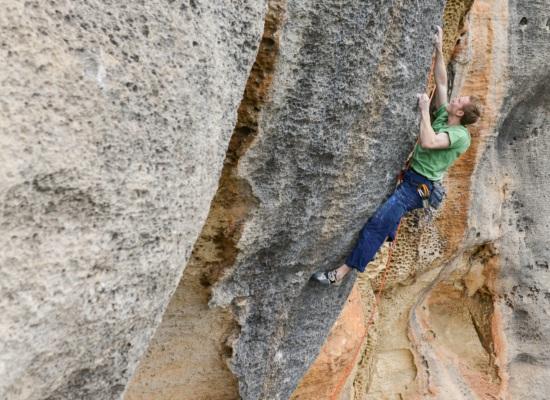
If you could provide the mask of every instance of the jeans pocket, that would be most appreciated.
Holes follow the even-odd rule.
[[[430,195],[429,199],[429,203],[431,207],[435,209],[439,208],[446,194],[445,188],[438,182],[434,182]]]

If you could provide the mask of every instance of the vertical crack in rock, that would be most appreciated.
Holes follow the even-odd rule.
[[[494,152],[498,161],[494,166],[486,163],[483,181],[490,184],[495,175],[499,177],[502,200],[500,217],[494,221],[501,232],[498,242],[501,255],[502,268],[499,275],[501,299],[497,309],[501,312],[506,342],[506,359],[496,360],[509,376],[509,397],[514,398],[546,398],[549,389],[548,374],[550,354],[547,344],[550,333],[547,310],[550,297],[548,267],[550,256],[548,233],[550,217],[547,156],[550,152],[550,140],[548,128],[550,121],[550,78],[547,65],[542,67],[537,63],[528,65],[526,71],[522,68],[511,98],[512,105],[502,121],[501,129],[496,140]],[[529,44],[536,52],[542,45],[542,41]]]
[[[344,390],[348,383],[347,376],[343,375],[348,367],[354,360],[353,355],[357,353],[357,348],[363,345],[360,333],[365,330],[367,321],[364,317],[365,312],[357,285],[350,294],[339,318],[331,330],[326,342],[315,362],[313,367],[308,370],[291,396],[290,400],[329,399],[335,399],[340,398],[339,394]]]
[[[464,50],[464,46],[466,43],[467,32],[466,23],[466,18],[475,0],[449,0],[446,4],[443,19],[444,36],[443,51],[445,59],[448,63],[448,92],[452,94],[455,70],[454,69],[454,62],[449,61],[456,61],[459,56]],[[435,88],[435,81],[430,82],[430,90]]]
[[[257,203],[248,183],[239,177],[237,172],[239,161],[253,142],[259,132],[258,120],[260,111],[268,98],[279,47],[279,32],[283,19],[286,0],[269,0],[264,27],[264,31],[255,61],[248,79],[238,113],[237,123],[229,144],[217,192],[213,199],[207,219],[182,278],[159,327],[127,393],[126,400],[148,399],[152,396],[156,399],[175,398],[181,399],[214,398],[234,399],[239,398],[236,378],[228,368],[227,361],[232,355],[232,341],[237,336],[238,324],[230,308],[208,308],[211,288],[235,262],[239,251],[237,247],[245,221]]]
[[[431,393],[437,398],[443,398],[447,395],[457,399],[468,398],[497,398],[501,393],[502,380],[497,360],[500,340],[498,322],[493,316],[497,299],[495,287],[498,270],[498,257],[493,243],[486,243],[465,252],[462,256],[445,266],[431,285],[421,294],[420,299],[411,312],[410,337],[415,350],[419,355],[417,365],[422,361],[423,367],[420,375],[418,393],[423,394]]]

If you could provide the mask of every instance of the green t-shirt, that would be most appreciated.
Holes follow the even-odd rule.
[[[468,149],[471,141],[468,131],[463,125],[447,125],[448,119],[448,114],[446,110],[446,105],[442,105],[435,113],[435,119],[431,125],[436,134],[447,132],[450,140],[450,147],[442,149],[424,149],[417,143],[414,149],[411,163],[411,167],[417,172],[433,181],[437,181],[441,180],[444,173],[457,158]]]

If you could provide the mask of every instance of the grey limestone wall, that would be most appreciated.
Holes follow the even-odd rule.
[[[0,390],[1,399],[119,399],[159,320],[184,268],[207,213],[218,180],[240,99],[261,38],[266,1],[186,1],[4,1],[0,2]]]
[[[249,182],[259,204],[246,225],[238,245],[240,252],[235,266],[215,289],[211,305],[235,305],[241,329],[239,338],[233,349],[232,368],[239,380],[241,396],[245,399],[287,399],[316,356],[342,306],[353,283],[353,278],[339,289],[328,291],[307,283],[313,270],[332,268],[342,262],[363,223],[394,186],[396,176],[413,145],[417,132],[416,93],[425,89],[432,54],[431,25],[440,22],[443,1],[414,2],[330,1],[289,1],[280,41],[280,48],[269,102],[261,112],[259,136],[241,161],[240,175]]]

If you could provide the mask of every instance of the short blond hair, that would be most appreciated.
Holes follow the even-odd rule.
[[[468,125],[477,122],[481,115],[481,103],[479,98],[475,96],[469,96],[469,103],[462,108],[463,114],[459,122],[463,125]]]

